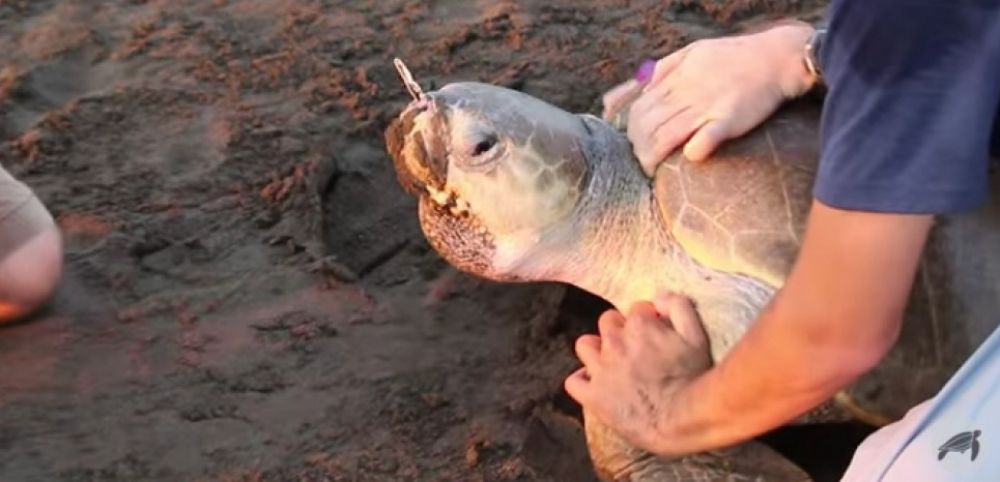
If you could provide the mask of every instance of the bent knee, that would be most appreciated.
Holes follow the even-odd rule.
[[[36,235],[5,257],[0,263],[0,324],[16,320],[32,313],[46,303],[54,292],[62,275],[63,253],[62,238],[57,225],[52,225]]]

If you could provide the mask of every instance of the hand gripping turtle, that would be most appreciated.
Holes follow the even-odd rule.
[[[451,83],[434,92],[423,92],[398,62],[414,99],[386,130],[386,143],[401,185],[418,199],[419,224],[432,247],[456,268],[489,279],[512,282],[557,281],[568,283],[603,297],[622,311],[665,290],[684,294],[696,303],[715,360],[722,359],[783,283],[797,255],[806,220],[817,163],[819,106],[804,100],[784,107],[756,130],[725,145],[709,161],[693,164],[675,155],[660,166],[652,179],[644,175],[627,139],[618,128],[591,115],[570,113],[521,92],[474,82]],[[853,417],[876,425],[900,418],[912,406],[932,396],[993,329],[1000,304],[1000,256],[989,256],[1000,248],[1000,203],[994,202],[976,213],[939,218],[924,254],[897,345],[878,367],[799,423]],[[728,449],[670,459],[636,450],[585,412],[587,441],[596,472],[605,480],[641,482],[675,482],[685,480],[809,480],[799,468],[758,441],[750,441]]]

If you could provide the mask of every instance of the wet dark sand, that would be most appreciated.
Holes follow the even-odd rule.
[[[373,1],[247,0],[92,1],[0,0],[0,163],[34,187],[67,235],[66,279],[50,309],[30,322],[0,330],[0,480],[7,481],[322,481],[590,481],[574,404],[561,391],[562,378],[576,366],[569,346],[576,335],[591,328],[603,305],[584,294],[551,284],[499,285],[457,273],[430,251],[417,227],[414,204],[397,185],[382,142],[382,129],[408,100],[391,67],[392,56],[403,57],[425,87],[456,80],[479,80],[518,88],[573,111],[596,111],[600,92],[626,77],[642,57],[663,55],[694,39],[739,29],[784,14],[814,18],[818,1]],[[828,447],[820,458],[803,458],[803,465],[835,475],[843,465],[832,445],[845,437],[841,434],[803,437],[787,431],[770,439],[792,454],[806,442]]]

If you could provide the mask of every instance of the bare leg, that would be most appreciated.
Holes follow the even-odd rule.
[[[54,291],[62,273],[62,240],[58,228],[53,224],[37,234],[0,260],[0,324],[11,322],[31,314],[45,303]]]

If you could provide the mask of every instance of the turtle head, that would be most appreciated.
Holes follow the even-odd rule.
[[[421,227],[433,248],[459,269],[493,279],[510,281],[530,277],[518,272],[519,266],[548,233],[571,220],[584,192],[591,167],[588,152],[594,143],[594,129],[612,129],[609,125],[589,115],[575,115],[520,92],[480,83],[455,83],[417,97],[391,124],[386,132],[386,143],[402,186],[418,198]]]

